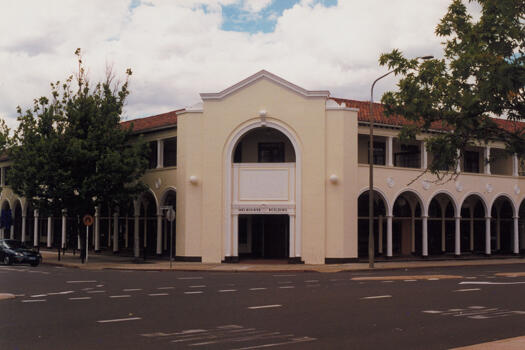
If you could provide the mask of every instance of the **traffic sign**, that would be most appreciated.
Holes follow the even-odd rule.
[[[89,226],[91,226],[93,223],[93,217],[91,215],[87,214],[83,217],[83,221],[84,225]]]

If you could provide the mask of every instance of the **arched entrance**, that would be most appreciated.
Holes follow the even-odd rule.
[[[149,190],[143,194],[140,204],[140,216],[142,223],[140,226],[140,237],[139,239],[143,253],[143,256],[153,256],[156,254],[157,216],[158,211],[156,198],[154,196]]]
[[[376,256],[385,255],[386,251],[387,213],[387,208],[385,198],[378,192],[374,190],[374,248]],[[359,196],[358,201],[358,257],[363,258],[368,257],[369,231],[369,191],[366,191]]]
[[[20,200],[16,200],[15,204],[14,217],[13,223],[14,227],[14,239],[17,240],[21,241],[22,239],[22,206]]]
[[[505,196],[498,196],[492,205],[491,214],[491,242],[492,250],[498,253],[507,254],[512,254],[514,250],[514,206],[510,199]]]
[[[461,207],[461,226],[460,245],[462,253],[467,252],[482,254],[487,253],[486,222],[488,217],[487,214],[486,205],[482,197],[476,194],[472,194],[465,198]]]
[[[423,244],[422,237],[422,221],[423,209],[421,199],[413,192],[409,191],[405,191],[398,196],[393,205],[393,255],[403,256],[414,255],[422,255],[422,248]]]
[[[4,200],[1,207],[0,214],[0,237],[5,239],[12,238],[11,235],[11,230],[13,223],[11,206],[9,202],[6,200]]]
[[[169,222],[166,217],[165,212],[163,212],[162,229],[162,236],[161,243],[157,242],[157,247],[161,249],[157,249],[157,254],[162,254],[169,255],[171,246],[174,254],[176,251],[176,215],[172,223]],[[171,188],[164,192],[161,201],[161,207],[171,207],[176,213],[176,190]],[[171,234],[170,230],[173,230],[173,234]]]
[[[289,129],[276,120],[262,120],[250,123],[240,128],[229,141],[225,155],[225,191],[226,197],[224,262],[234,262],[241,258],[287,259],[291,262],[301,262],[300,169],[301,157],[297,139]]]
[[[454,253],[455,249],[455,221],[456,211],[454,203],[450,195],[443,193],[439,193],[434,196],[430,202],[428,210],[428,236],[429,254],[432,255],[448,253]]]

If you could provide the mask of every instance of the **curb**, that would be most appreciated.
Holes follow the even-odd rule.
[[[14,299],[15,297],[15,295],[10,293],[0,293],[0,300]]]

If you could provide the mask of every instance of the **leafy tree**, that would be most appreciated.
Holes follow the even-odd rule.
[[[140,180],[147,166],[147,148],[141,140],[132,139],[131,129],[123,129],[120,124],[123,107],[129,93],[128,86],[128,78],[131,74],[131,70],[127,70],[126,80],[122,85],[115,81],[111,72],[107,73],[106,80],[91,87],[82,64],[80,49],[75,52],[78,58],[79,69],[75,80],[72,75],[63,83],[51,83],[51,97],[41,97],[35,100],[32,108],[24,112],[18,107],[20,125],[14,134],[13,145],[10,149],[9,156],[13,163],[9,175],[10,186],[19,195],[25,197],[34,208],[48,215],[60,215],[62,209],[67,209],[69,217],[82,216],[87,213],[92,213],[95,206],[108,203],[112,206],[126,203],[146,188]]]
[[[433,134],[427,141],[427,150],[435,155],[428,170],[443,180],[445,174],[439,169],[454,169],[460,157],[457,150],[461,151],[480,140],[485,143],[500,141],[504,143],[510,153],[525,154],[525,129],[517,123],[498,121],[492,117],[505,117],[510,121],[519,121],[525,119],[525,2],[521,0],[469,0],[481,6],[481,17],[476,21],[468,12],[464,1],[454,0],[436,28],[435,34],[444,39],[444,58],[421,62],[416,59],[406,59],[398,49],[380,56],[380,64],[388,66],[401,78],[398,84],[398,91],[385,93],[382,99],[387,115],[399,114],[413,123],[402,130],[401,135],[404,139],[414,139],[416,134],[431,129],[444,129],[450,132]],[[508,124],[503,128],[502,123]]]

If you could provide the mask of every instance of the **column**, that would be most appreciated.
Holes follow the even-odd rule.
[[[157,255],[161,255],[162,253],[162,214],[158,213],[157,216],[157,234],[156,249],[156,253]]]
[[[291,258],[295,257],[295,248],[294,244],[295,228],[295,215],[290,214],[289,217],[289,257]],[[250,244],[251,242],[251,232],[252,228],[251,217],[250,217],[248,226],[249,234],[248,233]]]
[[[473,213],[473,209],[471,206],[470,211],[470,222],[469,220],[470,228],[470,243],[469,250],[472,251],[474,250],[474,222]]]
[[[34,247],[40,246],[39,245],[39,237],[38,224],[38,220],[39,214],[38,210],[34,210],[34,238],[33,243]]]
[[[157,168],[163,168],[163,155],[164,141],[162,140],[157,140]]]
[[[485,220],[485,246],[486,244],[485,250],[485,254],[490,256],[491,252],[491,217],[486,217]]]
[[[232,241],[233,239],[232,245],[233,243],[232,250],[232,257],[238,257],[238,214],[233,214],[232,216],[233,236]]]
[[[519,218],[518,216],[514,216],[513,219],[513,253],[515,254],[519,254],[519,225],[518,227],[519,222]]]
[[[459,148],[456,153],[457,155],[457,161],[456,168],[456,172],[459,173],[461,172],[461,154]]]
[[[499,209],[497,213],[496,224],[496,250],[499,251],[501,250],[501,220],[499,211]]]
[[[386,150],[387,166],[393,167],[393,137],[388,135],[386,145]]]
[[[107,223],[108,221],[107,232],[107,245],[108,249],[111,245],[111,243],[112,223],[111,221],[112,217],[111,210],[108,211]]]
[[[425,141],[421,141],[421,169],[427,169],[428,165],[428,156],[426,148],[426,143]]]
[[[147,234],[148,236],[147,227],[147,211],[148,203],[144,203],[144,216],[143,221],[144,227],[144,240],[143,245],[145,249],[147,246]]]
[[[140,209],[137,208],[138,204],[135,204],[134,219],[134,257],[137,258],[140,256],[140,252],[139,245],[140,244],[139,239],[139,221]]]
[[[484,173],[487,175],[491,175],[491,171],[490,164],[488,161],[490,158],[490,147],[488,146],[487,145],[484,149],[484,156],[485,160],[484,169]]]
[[[166,233],[167,231],[167,225],[169,224],[165,223],[166,227],[164,231],[165,231],[164,237],[163,240],[163,249],[166,251],[168,248],[168,234]]]
[[[66,234],[67,216],[67,212],[66,210],[62,210],[62,222],[61,241],[61,245],[62,249],[65,249],[66,247]]]
[[[410,231],[411,229],[411,253],[414,254],[415,252],[415,214],[413,209],[412,211],[411,220],[410,222],[411,226]]]
[[[383,254],[383,217],[384,216],[380,215],[378,217],[378,252],[379,254]]]
[[[21,241],[24,242],[26,241],[26,224],[27,220],[26,219],[26,215],[22,215],[22,224],[21,237]]]
[[[519,177],[519,165],[518,158],[517,154],[513,154],[512,161],[513,159],[513,176],[517,177],[518,175]]]
[[[461,254],[461,249],[460,230],[460,222],[461,218],[460,216],[456,216],[455,219],[455,255],[458,256]]]
[[[12,239],[16,238],[14,236],[14,223],[13,223],[10,228],[10,239],[14,240]]]
[[[441,250],[444,254],[446,251],[446,223],[445,218],[446,217],[442,216],[441,221]],[[444,212],[442,209],[442,213]]]
[[[47,248],[51,248],[52,244],[52,217],[48,217],[47,222]]]
[[[100,250],[100,209],[97,205],[95,208],[94,236],[94,246],[95,252],[99,252]]]
[[[390,215],[388,215],[387,218],[387,257],[392,257],[392,218],[394,218]]]
[[[428,216],[422,216],[422,254],[424,257],[428,256]]]
[[[119,249],[119,240],[118,242],[119,236],[119,226],[118,222],[119,214],[118,207],[117,209],[113,215],[113,253],[118,253]]]
[[[129,218],[126,214],[125,221],[125,237],[124,235],[125,241],[125,248],[127,249],[129,246]]]

